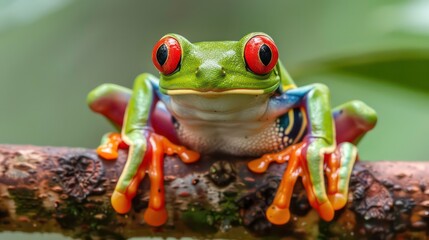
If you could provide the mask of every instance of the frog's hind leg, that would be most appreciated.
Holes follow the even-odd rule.
[[[91,110],[100,114],[107,118],[115,128],[117,132],[110,132],[105,134],[102,138],[101,143],[97,150],[98,155],[103,158],[108,160],[112,160],[118,158],[118,148],[127,148],[127,145],[122,141],[120,131],[123,123],[125,111],[132,93],[130,89],[113,84],[103,84],[91,91],[87,98],[87,102]]]
[[[363,136],[375,126],[377,121],[377,116],[375,111],[364,103],[358,100],[354,100],[343,104],[333,109],[333,115],[335,123],[336,133],[336,138],[337,144],[348,142],[356,144],[361,140]]]
[[[147,223],[152,226],[159,226],[165,223],[167,219],[167,212],[165,206],[164,174],[163,168],[164,162],[164,154],[171,155],[177,154],[183,162],[189,164],[197,161],[200,157],[199,153],[189,150],[184,147],[174,144],[165,137],[157,134],[152,134],[149,139],[151,147],[151,160],[148,167],[147,172],[149,176],[151,184],[150,189],[150,195],[148,208],[145,210],[144,218]]]
[[[115,132],[109,132],[102,136],[101,142],[97,150],[98,155],[107,160],[113,160],[117,158],[118,154],[118,149],[126,149],[128,146],[122,140],[120,132],[124,121],[125,112],[133,90],[114,84],[103,84],[90,92],[87,98],[87,102],[91,110],[104,116],[113,125],[116,130]],[[158,102],[151,116],[150,126],[155,130],[153,131],[165,137],[175,143],[179,142],[176,134],[174,125],[171,114],[167,110],[165,106],[162,102]]]
[[[366,133],[374,127],[377,121],[377,116],[374,110],[361,101],[350,101],[339,106],[333,110],[334,122],[335,120],[337,147],[333,154],[325,155],[325,170],[327,177],[327,189],[328,197],[335,210],[342,208],[346,204],[349,180],[353,166],[357,158],[357,149],[355,146],[362,138]]]

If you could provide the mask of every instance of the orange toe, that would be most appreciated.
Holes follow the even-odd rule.
[[[168,216],[167,212],[165,208],[160,208],[162,209],[156,210],[155,209],[148,207],[150,208],[147,208],[144,214],[144,219],[147,224],[153,226],[157,227],[162,225],[166,223]]]
[[[263,160],[265,159],[258,159],[251,161],[248,163],[248,167],[252,172],[257,173],[265,173],[268,168],[270,162],[266,161]]]
[[[290,213],[288,208],[278,208],[277,206],[273,205],[272,205],[267,209],[266,214],[266,216],[269,221],[274,224],[278,225],[282,225],[288,222],[290,218]]]
[[[184,163],[193,163],[200,159],[200,154],[197,152],[190,150],[189,151],[186,147],[177,145],[171,142],[165,137],[158,135],[156,135],[154,139],[155,140],[162,146],[164,153],[168,155],[177,154]]]
[[[193,163],[199,160],[200,156],[201,155],[197,152],[192,151],[188,150],[185,151],[179,154],[180,159],[184,162],[187,163]]]
[[[328,195],[328,197],[334,209],[334,210],[338,210],[342,208],[346,205],[347,201],[347,197],[342,194],[338,193],[330,195]]]
[[[319,214],[323,220],[327,221],[331,221],[334,217],[334,209],[332,205],[329,201],[326,202],[320,205],[319,210]]]
[[[121,214],[124,214],[128,212],[131,208],[131,200],[124,194],[120,192],[116,191],[114,191],[111,198],[111,202],[112,206],[115,210],[117,212]]]
[[[118,158],[118,152],[114,150],[110,147],[103,145],[101,146],[99,146],[96,151],[99,156],[106,160],[114,160]]]

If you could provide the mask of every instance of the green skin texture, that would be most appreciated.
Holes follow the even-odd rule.
[[[262,33],[251,33],[237,42],[230,41],[224,42],[203,42],[192,44],[182,36],[175,34],[169,34],[165,36],[171,36],[178,40],[182,47],[182,63],[179,71],[166,76],[161,74],[159,84],[162,93],[167,94],[166,90],[183,89],[188,89],[200,91],[222,91],[234,89],[251,89],[264,90],[264,93],[272,93],[281,83],[288,84],[292,84],[291,79],[286,76],[280,78],[279,73],[283,72],[287,74],[285,70],[281,69],[281,64],[276,65],[276,70],[261,76],[246,70],[243,53],[246,42],[252,37]],[[223,66],[225,74],[221,71],[217,71],[216,66]],[[196,74],[196,70],[199,66],[200,71]],[[222,81],[212,81],[215,79],[222,79]],[[209,64],[201,64],[210,60]],[[224,55],[228,55],[225,59]]]
[[[209,92],[219,92],[240,89],[264,90],[262,94],[272,94],[278,89],[287,86],[297,89],[291,77],[279,61],[272,71],[265,75],[257,75],[247,69],[244,59],[244,48],[249,39],[257,35],[267,35],[263,33],[252,33],[245,36],[239,41],[209,42],[191,43],[182,36],[175,34],[167,34],[178,40],[182,49],[182,55],[180,69],[169,75],[160,74],[159,83],[159,92],[168,95],[170,90],[192,90],[197,91],[201,94],[209,94]],[[324,161],[324,154],[333,152],[336,146],[334,124],[330,102],[330,95],[329,90],[324,84],[312,84],[304,88],[305,95],[306,113],[309,125],[307,135],[308,142],[307,155],[307,166],[315,195],[319,203],[328,202],[324,181],[323,167]],[[130,146],[128,160],[116,188],[120,192],[125,192],[132,179],[136,174],[144,156],[147,146],[147,128],[155,97],[155,92],[151,83],[156,78],[149,74],[141,74],[136,79],[126,113],[122,133],[123,140]],[[346,170],[340,172],[340,179],[339,183],[340,189],[347,189],[347,182],[354,160],[347,162],[342,162]],[[352,155],[356,148],[351,144],[346,144],[341,150],[344,155]],[[340,108],[362,119],[362,114],[354,112],[355,107],[347,104]],[[370,122],[376,122],[376,116],[374,112],[369,112],[366,116]],[[99,97],[96,92],[91,92],[88,98],[89,104]],[[272,112],[283,111],[280,109],[276,109]],[[217,79],[222,79],[222,81],[212,81]]]

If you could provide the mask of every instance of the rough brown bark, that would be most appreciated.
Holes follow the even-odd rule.
[[[318,238],[351,239],[426,239],[429,235],[429,162],[360,162],[355,165],[351,181],[349,202],[346,208],[336,213],[335,219],[331,222],[321,221],[316,213],[310,208],[301,184],[297,186],[291,204],[292,217],[289,223],[283,226],[273,226],[265,220],[264,213],[272,199],[285,166],[272,164],[267,174],[256,175],[249,172],[246,166],[248,159],[233,159],[229,157],[204,157],[197,164],[186,165],[174,157],[167,157],[165,161],[166,199],[169,212],[169,222],[161,228],[153,228],[145,224],[142,217],[147,203],[148,179],[144,181],[134,201],[132,212],[125,215],[116,214],[110,206],[110,195],[126,159],[126,152],[121,152],[118,161],[105,161],[98,158],[93,150],[70,148],[0,145],[0,231],[57,232],[77,238],[121,239],[136,236],[171,236],[178,237],[250,239],[261,237],[276,239],[314,239]]]

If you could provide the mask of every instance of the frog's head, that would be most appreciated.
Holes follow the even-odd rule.
[[[280,76],[278,64],[278,50],[272,39],[267,35],[263,33],[252,33],[247,35],[238,41],[206,42],[192,43],[180,35],[174,34],[169,34],[161,38],[155,46],[152,55],[153,63],[160,72],[160,90],[165,94],[171,95],[190,94],[198,94],[202,95],[211,94],[248,94],[255,95],[268,94],[274,92],[280,85]]]

